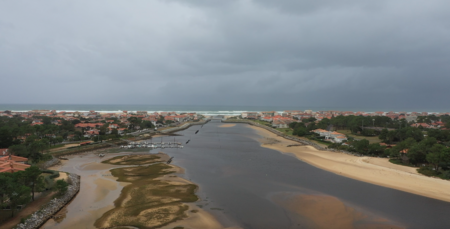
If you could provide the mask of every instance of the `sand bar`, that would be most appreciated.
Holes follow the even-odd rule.
[[[301,215],[303,219],[299,225],[302,228],[330,228],[331,224],[333,228],[358,229],[396,229],[405,228],[400,225],[396,225],[392,222],[388,220],[359,210],[347,205],[337,198],[325,195],[315,195],[291,193],[281,193],[270,197],[273,202],[287,210],[287,214],[292,213],[296,215]]]
[[[225,128],[234,127],[236,124],[223,124],[218,127]]]
[[[310,146],[287,147],[288,145],[297,144],[297,143],[278,136],[264,129],[248,125],[262,137],[261,142],[263,147],[269,148],[284,153],[293,154],[296,158],[319,168],[344,176],[354,179],[378,185],[403,191],[440,200],[450,202],[450,182],[442,179],[427,177],[417,173],[415,168],[392,164],[385,158],[358,157],[342,153],[324,151],[320,151]]]

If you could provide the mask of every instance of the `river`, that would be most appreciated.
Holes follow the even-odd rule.
[[[185,169],[185,174],[179,175],[201,186],[198,192],[201,200],[196,204],[215,215],[224,226],[261,229],[262,228],[322,228],[317,222],[325,222],[329,228],[348,228],[348,224],[355,228],[387,228],[394,226],[409,228],[450,228],[450,220],[449,214],[450,203],[416,195],[355,180],[322,170],[280,152],[261,147],[258,134],[246,124],[239,124],[223,129],[219,120],[214,120],[203,126],[194,126],[177,133],[177,137],[164,137],[162,141],[190,142],[181,149],[154,149],[151,153],[163,152],[175,158],[172,163]],[[49,221],[43,228],[67,228],[79,226],[86,229],[104,212],[112,208],[112,203],[120,191],[124,184],[113,184],[108,170],[114,166],[100,165],[98,157],[92,155],[87,157],[95,164],[75,163],[83,158],[76,156],[61,169],[82,174],[82,188],[80,193],[68,207],[67,217],[60,222]],[[90,178],[83,181],[83,176]],[[158,137],[153,141],[161,141]]]
[[[237,223],[240,227],[249,228],[297,228],[308,223],[301,217],[296,217],[274,201],[274,196],[313,195],[336,198],[347,206],[355,209],[371,217],[385,219],[396,225],[412,228],[450,228],[450,218],[447,214],[450,210],[450,203],[416,195],[359,181],[344,177],[317,168],[288,155],[269,149],[261,147],[258,141],[259,135],[246,124],[237,124],[233,127],[225,128],[219,127],[223,124],[214,120],[203,126],[194,126],[178,133],[177,141],[191,141],[182,149],[167,149],[163,152],[175,157],[173,163],[186,169],[185,177],[200,185],[199,195],[208,205],[205,209],[220,209],[212,210],[225,225],[230,226]],[[171,140],[165,137],[164,141]]]

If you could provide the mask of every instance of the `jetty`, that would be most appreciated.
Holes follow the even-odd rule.
[[[182,143],[178,142],[163,142],[155,143],[146,141],[143,141],[139,142],[130,142],[126,145],[123,145],[119,147],[128,149],[137,148],[149,148],[153,149],[160,148],[183,148],[183,147]]]

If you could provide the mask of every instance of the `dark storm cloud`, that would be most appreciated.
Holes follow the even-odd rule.
[[[284,0],[276,1],[261,0],[205,1],[171,0],[167,1],[79,1],[68,3],[59,1],[27,2],[10,1],[0,3],[0,76],[4,87],[0,93],[0,103],[131,103],[180,104],[184,103],[254,105],[304,105],[358,107],[382,106],[397,107],[441,107],[450,105],[450,101],[442,99],[450,96],[446,86],[450,84],[448,63],[450,58],[450,18],[446,11],[450,6],[447,0],[427,2],[411,0],[369,1],[352,0],[338,1],[327,0],[313,1]]]

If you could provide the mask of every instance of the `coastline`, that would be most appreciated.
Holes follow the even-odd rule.
[[[259,139],[262,147],[275,150],[285,154],[290,154],[298,159],[321,169],[343,176],[357,180],[377,185],[402,191],[448,202],[450,202],[450,182],[445,180],[428,177],[418,174],[415,170],[415,168],[392,164],[384,158],[358,157],[346,154],[326,151],[321,151],[309,146],[286,147],[295,143],[261,128],[250,125],[248,126],[256,131],[263,139]],[[276,141],[264,141],[264,139],[273,139]]]

